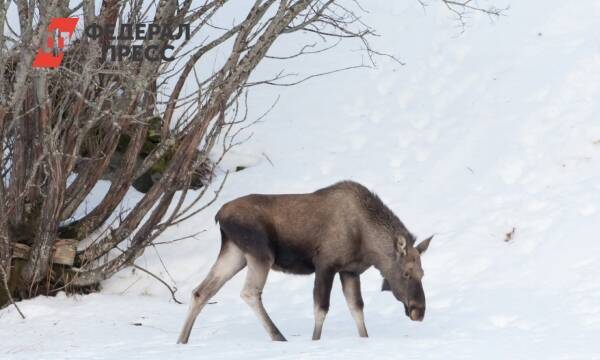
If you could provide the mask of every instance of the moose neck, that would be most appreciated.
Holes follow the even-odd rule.
[[[396,249],[394,245],[395,237],[387,232],[376,229],[380,231],[372,231],[364,242],[368,254],[369,262],[382,273],[383,277],[387,277],[397,265]]]

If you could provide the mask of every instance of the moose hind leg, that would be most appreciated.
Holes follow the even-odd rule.
[[[314,302],[314,311],[315,321],[312,340],[319,340],[321,336],[323,324],[327,313],[329,309],[331,291],[335,272],[327,270],[317,270],[315,273],[315,283],[313,292]]]
[[[202,283],[193,291],[191,304],[185,322],[178,339],[178,343],[187,344],[195,320],[200,312],[209,300],[218,292],[221,287],[245,266],[246,262],[243,252],[231,242],[224,242],[217,260]]]
[[[361,293],[360,284],[360,278],[358,274],[344,272],[340,272],[340,278],[344,295],[349,309],[353,318],[354,318],[360,337],[368,337],[367,329],[365,325],[363,309],[364,305]]]
[[[263,326],[273,341],[286,341],[285,337],[281,333],[267,313],[262,302],[262,292],[265,285],[269,270],[272,264],[269,261],[256,259],[255,257],[247,256],[247,262],[248,266],[247,271],[247,275],[244,287],[240,295],[242,298],[251,308],[259,318]]]

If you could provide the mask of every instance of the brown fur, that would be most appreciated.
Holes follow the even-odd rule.
[[[345,295],[361,336],[367,336],[363,317],[359,275],[372,265],[379,269],[396,298],[404,303],[407,316],[414,320],[422,320],[425,309],[425,299],[421,283],[423,273],[420,261],[420,254],[425,251],[431,238],[414,247],[415,238],[398,218],[375,194],[356,182],[344,181],[308,194],[261,195],[255,194],[245,196],[224,204],[215,217],[221,228],[222,240],[222,251],[213,269],[219,267],[227,270],[212,270],[206,280],[195,291],[195,299],[201,298],[193,304],[179,341],[186,343],[195,317],[207,299],[223,285],[209,279],[228,277],[242,260],[258,272],[254,279],[249,275],[242,296],[257,313],[273,340],[285,340],[263,309],[260,295],[269,269],[295,274],[315,274],[315,328],[312,339],[320,339],[322,324],[329,307],[329,297],[334,275],[340,273]],[[227,257],[233,259],[233,251],[242,252],[243,258],[236,260],[220,260]],[[232,264],[227,268],[226,261]]]

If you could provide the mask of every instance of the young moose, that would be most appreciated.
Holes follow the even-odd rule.
[[[177,343],[187,343],[194,322],[200,311],[225,283],[244,267],[248,267],[246,281],[240,296],[258,316],[272,340],[285,341],[284,337],[268,315],[262,303],[261,294],[270,269],[296,274],[315,274],[314,293],[314,308],[315,320],[313,340],[320,340],[323,323],[329,307],[330,294],[335,274],[339,273],[344,295],[361,337],[368,337],[363,315],[363,303],[360,287],[360,274],[374,265],[384,277],[383,290],[391,290],[394,296],[404,304],[406,314],[411,320],[422,321],[425,311],[425,298],[421,282],[423,271],[421,267],[420,256],[428,247],[431,237],[415,246],[415,238],[392,211],[373,193],[357,182],[344,181],[308,194],[266,195],[248,195],[229,202],[220,209],[215,218],[220,225],[222,243],[218,258],[204,281],[194,290],[191,306]]]

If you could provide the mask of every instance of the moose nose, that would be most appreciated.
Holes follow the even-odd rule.
[[[424,317],[425,310],[423,307],[417,306],[412,306],[411,308],[410,306],[409,316],[411,320],[416,321],[422,321]]]

